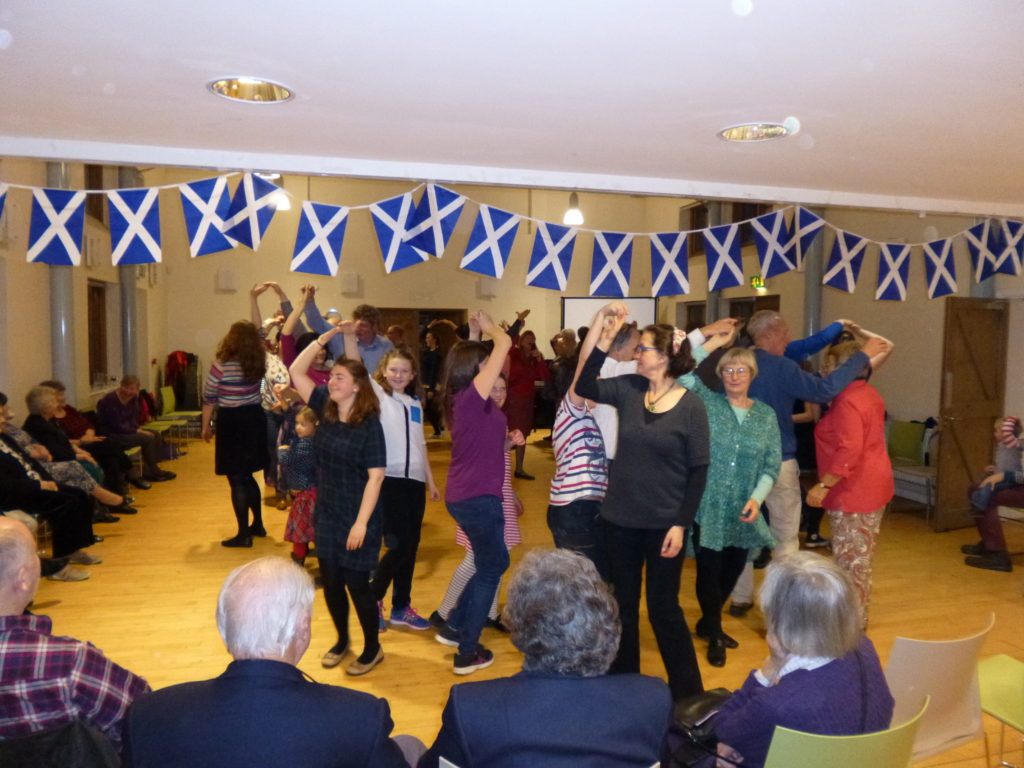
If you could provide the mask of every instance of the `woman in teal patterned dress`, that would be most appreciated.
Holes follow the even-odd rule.
[[[721,611],[745,565],[749,551],[775,544],[767,525],[760,513],[760,507],[778,476],[781,460],[780,434],[775,413],[771,407],[748,396],[748,389],[757,372],[756,360],[750,349],[732,348],[724,354],[717,365],[716,372],[723,382],[724,394],[710,390],[693,374],[681,377],[680,383],[696,392],[704,402],[710,427],[711,457],[707,483],[692,531],[692,542],[697,562],[696,591],[702,615],[695,628],[697,636],[708,641],[707,658],[711,665],[720,667],[725,664],[727,648],[735,648],[739,644],[722,630]],[[731,341],[731,335],[711,338],[704,347],[695,349],[695,358],[699,362],[715,349]]]

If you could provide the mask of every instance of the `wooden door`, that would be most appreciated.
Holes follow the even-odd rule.
[[[992,460],[992,422],[1003,415],[1009,310],[1007,301],[956,297],[946,299],[940,414],[939,458],[937,468],[937,487],[934,525],[937,532],[973,524],[966,496],[966,489],[981,476],[983,467]]]

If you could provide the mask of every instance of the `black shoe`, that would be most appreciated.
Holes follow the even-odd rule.
[[[534,476],[529,474],[523,470],[516,470],[513,475],[517,478],[527,480],[534,480],[535,478]]]
[[[135,498],[125,493],[116,494],[122,496],[122,504],[126,505],[130,505],[135,502]]]
[[[69,558],[65,557],[63,558],[40,558],[41,574],[42,577],[48,577],[62,570],[69,564]]]
[[[508,634],[510,630],[502,623],[500,615],[497,618],[493,619],[488,618],[484,626],[486,626],[504,633]]]
[[[707,659],[710,664],[715,667],[723,667],[726,662],[726,645],[723,638],[715,638],[709,644],[707,650]]]
[[[142,477],[133,477],[129,479],[129,483],[136,488],[142,490],[148,490],[152,487],[149,481]]]
[[[432,626],[437,627],[442,627],[446,625],[446,620],[441,616],[437,610],[434,610],[428,618],[428,620]]]
[[[251,536],[244,536],[236,535],[236,536],[222,541],[221,545],[225,547],[234,548],[250,548],[253,546]]]
[[[983,541],[980,541],[975,544],[968,544],[962,545],[960,551],[966,555],[975,555],[982,556],[988,553]]]
[[[478,646],[477,650],[473,653],[464,655],[455,653],[453,670],[456,675],[467,675],[473,672],[490,666],[493,662],[493,653],[482,646]]]
[[[118,515],[133,515],[138,513],[138,510],[130,506],[125,502],[120,505],[108,507],[109,512]]]
[[[771,549],[767,547],[763,547],[757,557],[753,560],[752,565],[755,570],[763,569],[772,561],[772,553]]]
[[[972,567],[1004,572],[1011,572],[1013,567],[1009,557],[1006,552],[994,552],[990,551],[983,555],[975,556],[970,556],[965,559],[965,564]]]
[[[262,524],[258,526],[255,525],[249,526],[248,531],[249,535],[253,537],[267,537],[267,532]]]
[[[163,482],[175,479],[176,475],[175,473],[161,470],[160,472],[151,474],[145,478],[151,482]]]
[[[444,645],[458,648],[460,637],[458,632],[446,624],[437,628],[435,635],[436,641]]]
[[[93,523],[115,523],[120,521],[120,518],[113,515],[109,510],[104,509],[102,510],[98,510],[93,513]]]
[[[729,649],[734,649],[738,648],[738,641],[723,632],[717,637],[723,642],[725,647]],[[713,637],[697,628],[696,633],[699,638],[708,642],[712,642],[712,638]]]
[[[751,603],[739,603],[733,602],[729,608],[730,615],[734,617],[741,618],[745,616],[754,605]]]

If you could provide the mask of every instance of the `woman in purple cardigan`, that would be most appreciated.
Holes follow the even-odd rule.
[[[894,704],[873,644],[862,632],[856,592],[846,572],[829,560],[809,552],[796,552],[770,565],[759,598],[766,625],[770,655],[723,706],[715,721],[719,755],[749,768],[758,768],[764,764],[776,725],[821,735],[855,735],[883,730],[889,727]]]

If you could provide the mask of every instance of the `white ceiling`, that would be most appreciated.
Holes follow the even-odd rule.
[[[177,165],[508,184],[1015,216],[1024,214],[1021,143],[1016,138],[1024,122],[1024,2],[853,0],[747,0],[752,12],[740,16],[728,0],[560,0],[392,2],[224,0],[4,0],[0,5],[0,154],[146,165]],[[205,83],[223,75],[257,75],[292,86],[298,97],[283,105],[234,104],[206,92]],[[717,128],[751,120],[781,121],[791,115],[803,126],[796,136],[764,144],[734,145],[716,138]]]

